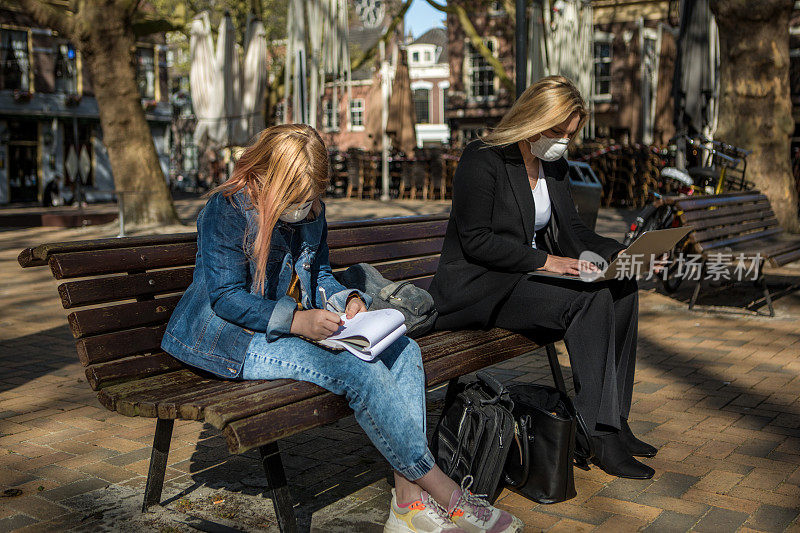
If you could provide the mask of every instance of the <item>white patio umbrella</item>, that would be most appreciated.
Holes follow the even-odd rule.
[[[315,127],[319,101],[323,93],[326,79],[333,77],[334,103],[338,101],[338,90],[342,82],[346,80],[349,100],[350,62],[347,44],[348,30],[347,7],[346,0],[290,0],[287,21],[287,50],[285,76],[286,99],[292,104],[292,122],[305,122]]]
[[[593,91],[593,16],[591,4],[583,0],[556,0],[551,9],[548,2],[544,2],[541,25],[536,21],[537,11],[534,9],[534,19],[529,27],[529,41],[533,50],[529,52],[529,66],[532,76],[542,69],[546,75],[562,75],[572,80],[581,93],[588,105],[591,106]],[[537,49],[542,46],[544,40],[545,50]]]
[[[241,107],[240,111],[243,121],[243,138],[240,144],[245,143],[264,128],[264,121],[261,109],[267,84],[267,71],[266,67],[267,57],[266,33],[262,21],[253,18],[248,21],[248,26],[245,37],[245,43],[243,67],[243,75],[241,93]]]
[[[222,100],[223,111],[221,125],[218,131],[219,137],[216,141],[223,146],[234,146],[244,144],[246,140],[246,121],[242,115],[242,90],[241,67],[237,49],[235,29],[230,15],[226,13],[221,20],[217,38],[215,59],[216,63],[217,75],[220,76],[221,92],[219,96]]]
[[[217,130],[222,112],[222,99],[219,93],[220,87],[218,81],[217,70],[210,27],[210,19],[207,11],[195,16],[192,22],[190,32],[190,82],[192,105],[197,121],[194,133],[194,140],[196,144],[206,144],[208,141],[219,137]]]

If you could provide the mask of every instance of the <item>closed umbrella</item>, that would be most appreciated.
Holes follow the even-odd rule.
[[[208,12],[203,12],[195,17],[192,22],[190,32],[190,80],[192,104],[197,121],[194,133],[194,140],[196,144],[206,144],[210,138],[214,138],[218,136],[216,132],[222,113],[222,99],[218,93],[220,88],[217,80],[215,59]]]
[[[674,84],[675,124],[677,130],[691,135],[702,133],[711,138],[716,129],[719,88],[718,73],[719,58],[716,25],[707,0],[681,0],[680,28],[678,39],[678,50]]]
[[[267,55],[266,33],[262,21],[250,18],[245,38],[245,54],[243,64],[243,70],[241,106],[240,114],[242,118],[243,138],[239,139],[240,144],[244,144],[251,138],[263,129],[265,125],[261,108],[267,84],[267,71],[266,67]]]
[[[241,70],[239,58],[236,47],[236,39],[235,30],[230,14],[226,12],[220,23],[217,41],[216,56],[216,64],[221,85],[221,94],[223,113],[222,127],[218,131],[219,138],[213,140],[224,146],[240,145],[245,128],[242,127],[241,104]]]
[[[410,85],[409,71],[407,61],[407,50],[400,50],[398,56],[398,62],[389,103],[389,112],[387,124],[387,133],[391,138],[394,149],[399,150],[407,154],[412,154],[417,145],[415,126],[416,121],[415,112]]]
[[[366,147],[368,150],[377,151],[382,149],[382,122],[381,118],[382,100],[382,95],[380,75],[379,70],[375,69],[371,82],[370,88],[365,100],[364,113],[364,129],[368,139]]]

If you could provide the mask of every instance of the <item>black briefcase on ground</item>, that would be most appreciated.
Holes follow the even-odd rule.
[[[509,387],[509,393],[514,404],[513,412],[516,424],[514,442],[505,464],[505,481],[514,490],[539,503],[556,503],[571,499],[576,495],[573,473],[576,433],[583,422],[569,397],[555,388],[532,384],[522,384]]]
[[[434,435],[431,448],[441,469],[458,484],[469,474],[474,478],[470,489],[473,493],[486,495],[493,502],[499,492],[504,465],[514,437],[513,404],[509,397],[508,390],[497,380],[487,373],[479,372],[475,382],[463,386],[449,405],[445,405]]]

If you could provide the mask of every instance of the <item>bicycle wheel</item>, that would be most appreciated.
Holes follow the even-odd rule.
[[[646,231],[658,229],[669,228],[674,217],[670,206],[663,205],[658,207],[651,205],[645,207],[640,213],[631,225],[630,230],[626,235],[623,241],[624,246],[628,246],[632,243]]]
[[[670,253],[669,257],[670,263],[666,268],[666,272],[658,277],[664,291],[670,294],[675,292],[683,281],[683,276],[679,274],[678,269],[679,265],[676,259],[685,247],[688,237],[688,236],[680,240]]]

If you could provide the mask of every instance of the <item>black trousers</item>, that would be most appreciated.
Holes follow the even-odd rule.
[[[598,434],[598,423],[620,429],[620,417],[627,419],[630,410],[635,367],[638,321],[638,287],[635,279],[613,280],[593,283],[529,276],[525,276],[495,313],[495,326],[523,333],[534,339],[543,336],[551,339],[554,333],[562,333],[569,355],[575,389],[575,405],[591,431]]]

